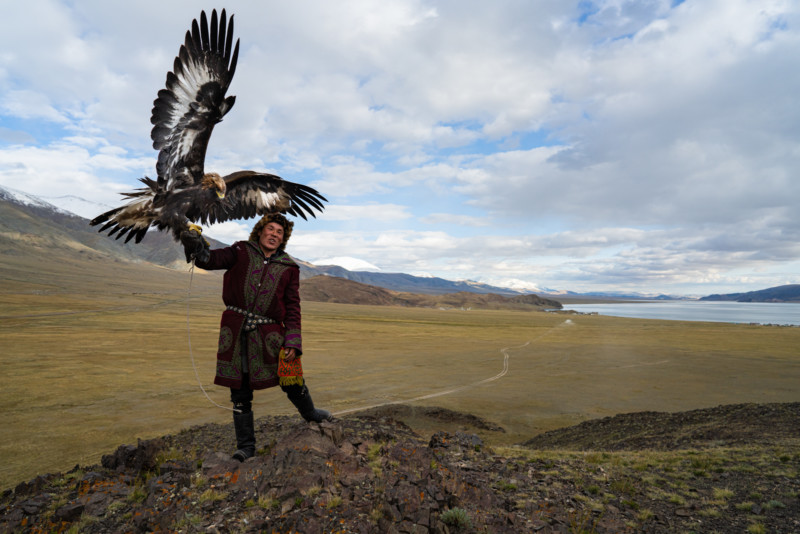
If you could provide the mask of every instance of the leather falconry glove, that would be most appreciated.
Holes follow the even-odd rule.
[[[180,239],[183,245],[187,263],[190,263],[193,259],[201,263],[205,263],[210,257],[210,245],[208,241],[204,239],[200,233],[193,229],[181,232]]]

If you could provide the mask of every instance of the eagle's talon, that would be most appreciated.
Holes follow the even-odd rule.
[[[190,222],[187,222],[187,227],[189,232],[194,231],[196,231],[198,234],[202,234],[202,228],[199,226]]]

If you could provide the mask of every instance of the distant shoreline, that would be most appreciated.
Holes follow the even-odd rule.
[[[564,311],[574,311],[580,313],[595,313],[599,315],[625,318],[678,321],[725,323],[752,325],[777,326],[800,326],[800,303],[761,303],[726,301],[678,300],[680,301],[664,301],[584,302],[564,303]]]

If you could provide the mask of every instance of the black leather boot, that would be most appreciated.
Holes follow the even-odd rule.
[[[323,421],[329,421],[333,420],[333,416],[326,410],[315,408],[307,386],[291,385],[293,386],[281,386],[283,391],[286,393],[289,399],[298,410],[300,414],[306,421],[319,423]]]
[[[254,416],[252,411],[245,413],[240,413],[234,412],[234,426],[236,437],[238,450],[233,454],[233,458],[241,462],[255,455],[255,444],[254,421]]]

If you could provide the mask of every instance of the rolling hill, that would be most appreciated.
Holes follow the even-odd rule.
[[[49,256],[61,254],[79,255],[85,258],[102,258],[134,263],[145,262],[185,271],[186,265],[182,248],[163,232],[151,232],[138,244],[123,242],[98,233],[96,228],[90,226],[87,219],[73,214],[35,197],[13,192],[0,188],[0,250],[5,254],[11,255],[43,253]],[[212,247],[223,246],[220,242],[210,239]]]
[[[337,303],[403,306],[437,308],[461,308],[536,310],[551,309],[561,309],[562,305],[556,301],[542,298],[536,295],[525,295],[509,296],[490,293],[476,293],[464,291],[444,294],[424,294],[393,291],[332,276],[319,275],[301,280],[301,298],[305,301],[330,302]]]

